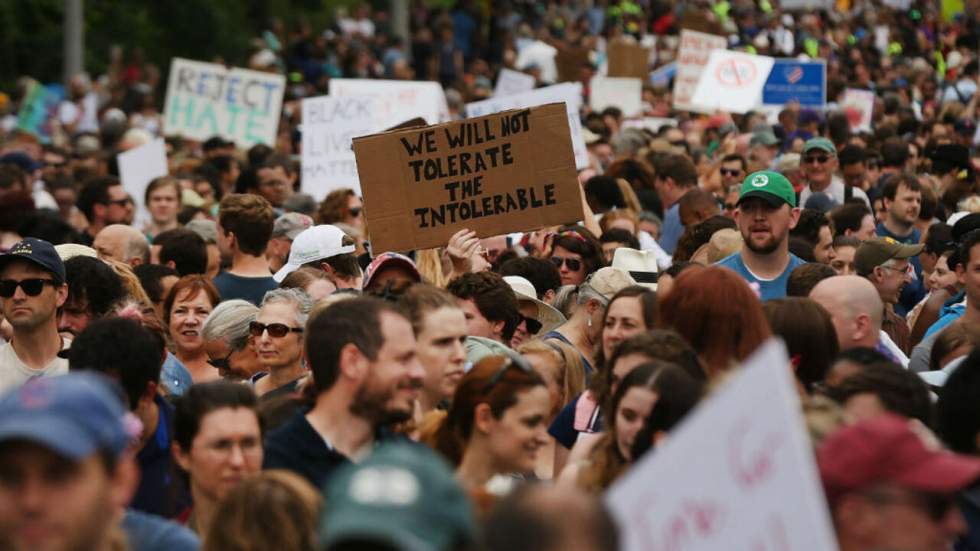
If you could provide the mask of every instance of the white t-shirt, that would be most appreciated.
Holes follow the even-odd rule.
[[[55,356],[43,369],[33,369],[24,364],[16,354],[12,344],[8,342],[0,346],[0,394],[4,394],[13,389],[23,385],[31,379],[37,377],[48,377],[68,374],[68,360]],[[63,339],[63,348],[70,347],[70,341]]]
[[[845,183],[835,175],[832,177],[830,185],[821,192],[827,195],[839,205],[845,204]],[[801,190],[798,206],[803,207],[812,193],[809,184]],[[870,210],[871,205],[865,192],[861,188],[853,187],[853,197],[861,198]]]

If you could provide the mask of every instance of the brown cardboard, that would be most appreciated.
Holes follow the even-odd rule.
[[[392,131],[353,139],[353,143],[373,252],[378,253],[445,246],[451,236],[461,229],[468,228],[485,237],[580,221],[583,217],[580,189],[577,178],[565,104],[553,103],[528,109],[511,110],[486,116],[419,128]],[[467,138],[465,142],[452,147],[448,136]],[[505,122],[513,132],[506,136]]]
[[[650,72],[648,64],[651,49],[639,45],[635,43],[617,40],[609,44],[607,48],[608,60],[608,77],[623,77],[638,78],[646,80]]]
[[[558,51],[556,55],[555,60],[559,82],[576,82],[580,81],[582,76],[581,69],[583,65],[590,63],[590,50],[583,47],[572,46]]]

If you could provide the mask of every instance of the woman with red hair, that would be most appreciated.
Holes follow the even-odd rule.
[[[677,278],[670,292],[660,299],[657,321],[658,327],[674,329],[696,350],[708,377],[712,378],[727,371],[745,359],[772,334],[757,294],[744,279],[730,269],[713,266],[701,269],[684,271]]]

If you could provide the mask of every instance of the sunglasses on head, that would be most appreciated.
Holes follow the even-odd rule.
[[[721,167],[720,172],[722,176],[738,176],[742,173],[740,169],[732,169],[722,168]]]
[[[255,321],[254,321],[249,324],[249,333],[254,337],[261,337],[265,331],[268,331],[269,335],[274,338],[282,338],[291,332],[302,333],[304,328],[294,327],[290,327],[284,324],[280,323],[265,324]]]
[[[18,287],[22,289],[26,295],[31,297],[38,296],[43,291],[44,285],[50,284],[53,287],[57,285],[54,280],[38,278],[18,280],[4,280],[0,281],[0,297],[9,298],[15,294]]]
[[[233,351],[229,351],[228,355],[224,358],[213,359],[209,357],[206,361],[208,364],[217,369],[226,371],[230,370],[230,357],[233,353]]]
[[[803,158],[803,164],[811,164],[813,163],[822,164],[827,163],[831,156],[825,155],[814,155],[812,156],[807,156]]]
[[[562,266],[562,263],[566,265],[570,271],[579,271],[582,266],[581,260],[571,258],[567,258],[556,256],[551,256],[551,261],[559,270]]]
[[[507,355],[503,364],[494,374],[487,383],[482,392],[484,394],[488,393],[503,377],[508,369],[514,367],[528,375],[534,374],[534,372],[531,366],[522,358],[515,358]]]

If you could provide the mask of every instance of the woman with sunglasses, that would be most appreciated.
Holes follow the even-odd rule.
[[[333,190],[320,204],[317,215],[319,224],[331,224],[344,223],[363,231],[364,222],[362,202],[353,190],[348,188]]]
[[[248,477],[259,472],[263,462],[262,427],[257,410],[257,399],[252,389],[247,385],[226,381],[214,381],[195,385],[176,401],[172,452],[175,461],[186,474],[193,504],[178,516],[177,520],[196,532],[204,540],[220,500],[232,489]]]
[[[183,276],[170,290],[164,302],[165,321],[177,360],[186,368],[195,384],[220,378],[219,371],[209,364],[203,336],[203,324],[220,300],[219,294],[215,286],[201,274]]]
[[[464,376],[456,390],[451,405],[444,418],[435,429],[423,434],[423,441],[439,451],[457,467],[457,478],[475,500],[479,509],[493,502],[492,492],[488,485],[499,476],[533,474],[539,451],[546,443],[546,424],[550,409],[550,396],[542,378],[519,356],[492,356],[482,360]]]
[[[312,301],[307,294],[298,289],[276,289],[266,293],[256,319],[248,327],[259,362],[266,371],[251,378],[256,392],[264,401],[293,394],[306,372],[303,362],[303,330],[312,306]]]
[[[550,259],[559,270],[562,285],[578,285],[584,282],[588,276],[603,266],[603,258],[601,245],[593,234],[584,228],[573,227],[564,229],[554,237]]]

